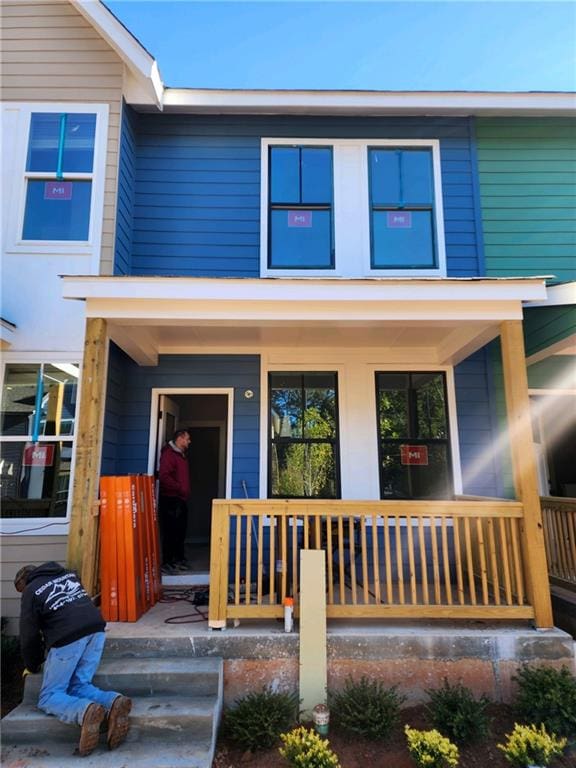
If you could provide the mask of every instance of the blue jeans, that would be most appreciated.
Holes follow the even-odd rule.
[[[64,646],[51,649],[45,661],[43,679],[38,704],[39,708],[66,723],[74,723],[81,725],[86,710],[91,703],[98,703],[108,711],[114,701],[120,694],[112,691],[103,691],[91,684],[100,662],[105,642],[104,632],[98,632],[87,636]]]

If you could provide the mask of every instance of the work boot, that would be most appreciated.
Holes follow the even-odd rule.
[[[120,694],[114,701],[109,712],[107,737],[108,749],[113,750],[123,742],[126,737],[130,727],[129,716],[132,707],[132,703],[131,699]]]
[[[79,742],[77,750],[79,755],[82,757],[90,755],[97,745],[99,740],[100,730],[100,726],[106,715],[106,710],[100,705],[96,703],[91,703],[85,711],[82,722]]]

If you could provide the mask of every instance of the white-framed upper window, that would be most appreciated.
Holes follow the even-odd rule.
[[[17,112],[17,119],[6,123],[16,128],[16,135],[7,137],[17,155],[12,164],[13,184],[13,208],[10,220],[12,231],[8,241],[8,251],[63,253],[87,253],[99,247],[101,233],[105,176],[108,105],[67,103],[57,104],[11,104],[6,109]]]
[[[3,367],[0,415],[0,465],[1,529],[8,533],[15,527],[26,532],[57,524],[67,524],[75,437],[75,424],[80,371],[78,363],[70,361],[52,362],[18,360],[5,363]]]
[[[266,276],[354,277],[377,276],[446,276],[446,264],[439,140],[262,138],[261,146],[261,275]]]

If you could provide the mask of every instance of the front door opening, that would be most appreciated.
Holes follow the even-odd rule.
[[[155,454],[157,473],[160,451],[165,442],[170,439],[176,429],[185,429],[189,431],[191,439],[188,455],[190,475],[191,493],[188,503],[188,520],[185,547],[187,560],[191,563],[193,572],[209,572],[209,563],[212,499],[226,497],[228,412],[228,397],[224,394],[175,394],[167,392],[159,397],[157,442]]]

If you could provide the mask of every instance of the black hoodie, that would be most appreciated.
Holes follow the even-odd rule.
[[[75,572],[69,571],[56,562],[47,562],[37,567],[28,575],[25,589],[21,595],[20,638],[22,656],[26,667],[31,671],[37,671],[44,659],[44,651],[54,647],[61,647],[93,633],[103,631],[106,626],[99,609],[94,606],[89,596],[84,589]]]

